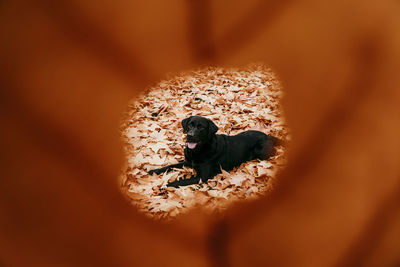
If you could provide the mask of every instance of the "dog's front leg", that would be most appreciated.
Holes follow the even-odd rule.
[[[165,172],[169,172],[173,170],[171,169],[177,168],[181,169],[184,166],[189,166],[189,164],[184,161],[182,161],[176,164],[169,165],[165,167],[152,170],[148,171],[149,175],[152,175],[153,173],[157,174],[157,175]]]
[[[190,185],[194,184],[198,184],[200,180],[200,177],[198,176],[192,176],[191,178],[187,179],[177,180],[173,182],[167,184],[167,187],[173,187],[177,188],[177,187]]]
[[[176,188],[180,186],[184,186],[189,185],[196,184],[200,182],[200,179],[203,183],[207,183],[208,180],[212,178],[218,173],[218,169],[214,166],[213,165],[205,164],[207,165],[195,166],[195,168],[197,175],[192,177],[188,179],[178,180],[167,184],[167,187],[174,187]]]
[[[196,168],[196,173],[200,176],[203,183],[207,183],[208,180],[213,178],[213,177],[219,173],[221,173],[220,168],[218,168],[218,165],[210,164],[204,164],[206,165],[202,165],[198,170]]]

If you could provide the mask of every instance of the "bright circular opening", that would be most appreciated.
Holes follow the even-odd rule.
[[[122,127],[122,133],[127,160],[121,176],[123,190],[134,205],[142,212],[155,219],[171,219],[194,208],[200,207],[209,212],[222,212],[237,201],[258,198],[274,190],[277,172],[285,166],[285,144],[289,137],[280,102],[283,92],[277,76],[267,67],[257,64],[242,68],[229,68],[209,67],[173,75],[149,89],[129,105]],[[225,170],[206,181],[176,188],[167,186],[177,180],[189,179],[196,176],[196,171],[191,167],[175,168],[168,172],[150,175],[148,171],[167,166],[185,160],[184,149],[190,150],[186,141],[188,137],[183,128],[182,121],[191,116],[201,116],[213,122],[218,128],[217,135],[223,134],[231,136],[250,130],[256,130],[284,141],[274,146],[276,153],[267,160],[254,159],[243,163],[229,172]],[[234,148],[235,153],[246,153],[241,148]]]

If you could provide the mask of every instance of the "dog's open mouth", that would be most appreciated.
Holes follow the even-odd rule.
[[[190,149],[194,149],[197,145],[197,143],[191,142],[187,142],[187,147]]]

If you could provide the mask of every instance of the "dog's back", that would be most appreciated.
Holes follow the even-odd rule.
[[[283,142],[281,140],[275,137],[266,134],[262,132],[253,130],[249,130],[232,136],[222,135],[216,135],[220,142],[224,139],[225,146],[223,147],[224,151],[221,155],[220,160],[220,164],[223,169],[229,171],[243,163],[252,160],[256,159],[265,160],[269,158],[274,155],[276,151],[275,146],[279,145]]]

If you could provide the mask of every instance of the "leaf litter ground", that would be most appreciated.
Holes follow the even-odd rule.
[[[276,155],[267,161],[254,160],[243,164],[234,170],[217,175],[207,183],[177,188],[165,188],[166,184],[177,179],[188,178],[195,173],[191,168],[177,169],[169,173],[150,176],[147,172],[152,169],[172,164],[184,159],[185,138],[181,125],[182,120],[192,115],[204,116],[212,120],[219,128],[218,134],[233,135],[246,130],[258,130],[287,141],[289,136],[280,104],[280,100],[283,94],[277,77],[271,70],[261,65],[252,65],[245,68],[226,69],[213,67],[205,68],[172,76],[149,89],[129,105],[122,124],[122,136],[127,160],[121,175],[123,190],[133,204],[142,212],[155,219],[171,219],[192,209],[200,207],[209,212],[222,212],[238,200],[254,199],[267,194],[274,188],[276,174],[285,164],[284,146],[278,147]]]

